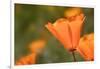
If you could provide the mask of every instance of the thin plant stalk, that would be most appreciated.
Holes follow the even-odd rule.
[[[76,62],[75,51],[72,51],[73,61]]]

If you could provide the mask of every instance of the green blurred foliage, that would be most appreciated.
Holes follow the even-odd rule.
[[[15,8],[14,12],[15,10],[14,16],[15,14],[15,21],[14,25],[15,27],[14,31],[15,35],[15,60],[16,60],[25,55],[28,54],[28,45],[30,41],[31,43],[31,41],[42,37],[43,35],[47,40],[48,38],[46,48],[45,47],[45,52],[44,52],[40,55],[39,56],[37,60],[37,63],[42,63],[40,64],[47,63],[54,63],[65,62],[69,62],[73,61],[72,55],[68,51],[64,49],[63,45],[43,26],[49,22],[49,21],[53,23],[53,22],[62,17],[63,17],[64,10],[65,10],[70,7],[53,6],[41,5],[36,5],[20,4],[15,4]],[[84,13],[86,17],[84,25],[82,32],[82,37],[85,34],[89,33],[94,32],[94,9],[92,8],[83,8]],[[76,52],[76,55],[77,61],[84,61],[82,57]]]

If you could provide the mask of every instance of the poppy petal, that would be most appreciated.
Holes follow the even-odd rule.
[[[57,21],[53,24],[56,24],[54,27],[57,31],[59,35],[60,35],[63,40],[65,44],[65,48],[69,49],[68,50],[72,49],[72,46],[70,33],[68,27],[68,23],[69,21],[65,19],[61,19],[63,20],[58,20],[58,23]]]
[[[69,23],[68,24],[71,30],[72,36],[72,40],[73,48],[76,48],[79,42],[81,31],[82,25],[84,20],[80,19],[82,18],[82,16],[78,16],[77,15],[76,20],[72,21]]]
[[[68,29],[67,25],[68,26],[66,22],[69,22],[64,20],[64,19],[60,19],[56,21],[53,25],[51,23],[47,23],[49,24],[45,27],[47,27],[49,31],[51,31],[52,34],[64,45],[64,47],[70,50],[72,48],[71,43],[70,39],[71,41],[69,34]]]
[[[44,26],[57,38],[61,43],[65,44],[63,40],[54,27],[49,21],[47,25]]]

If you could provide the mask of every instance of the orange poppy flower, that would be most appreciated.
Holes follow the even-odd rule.
[[[73,21],[69,21],[68,19],[63,18],[59,19],[53,24],[50,23],[50,22],[46,25],[45,25],[48,30],[63,44],[65,48],[66,48],[71,51],[72,50],[76,49],[77,46],[80,38],[80,33],[84,19],[84,15],[82,14],[78,15],[74,18],[74,20]]]
[[[80,40],[79,45],[77,48],[77,51],[81,54],[79,55],[83,55],[81,56],[86,60],[94,60],[94,34],[92,32],[91,34],[83,36]]]

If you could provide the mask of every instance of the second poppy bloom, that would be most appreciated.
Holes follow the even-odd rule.
[[[84,59],[88,61],[92,60],[93,62],[94,58],[94,33],[90,33],[92,34],[85,35],[80,39],[79,46],[78,45],[77,50]]]

